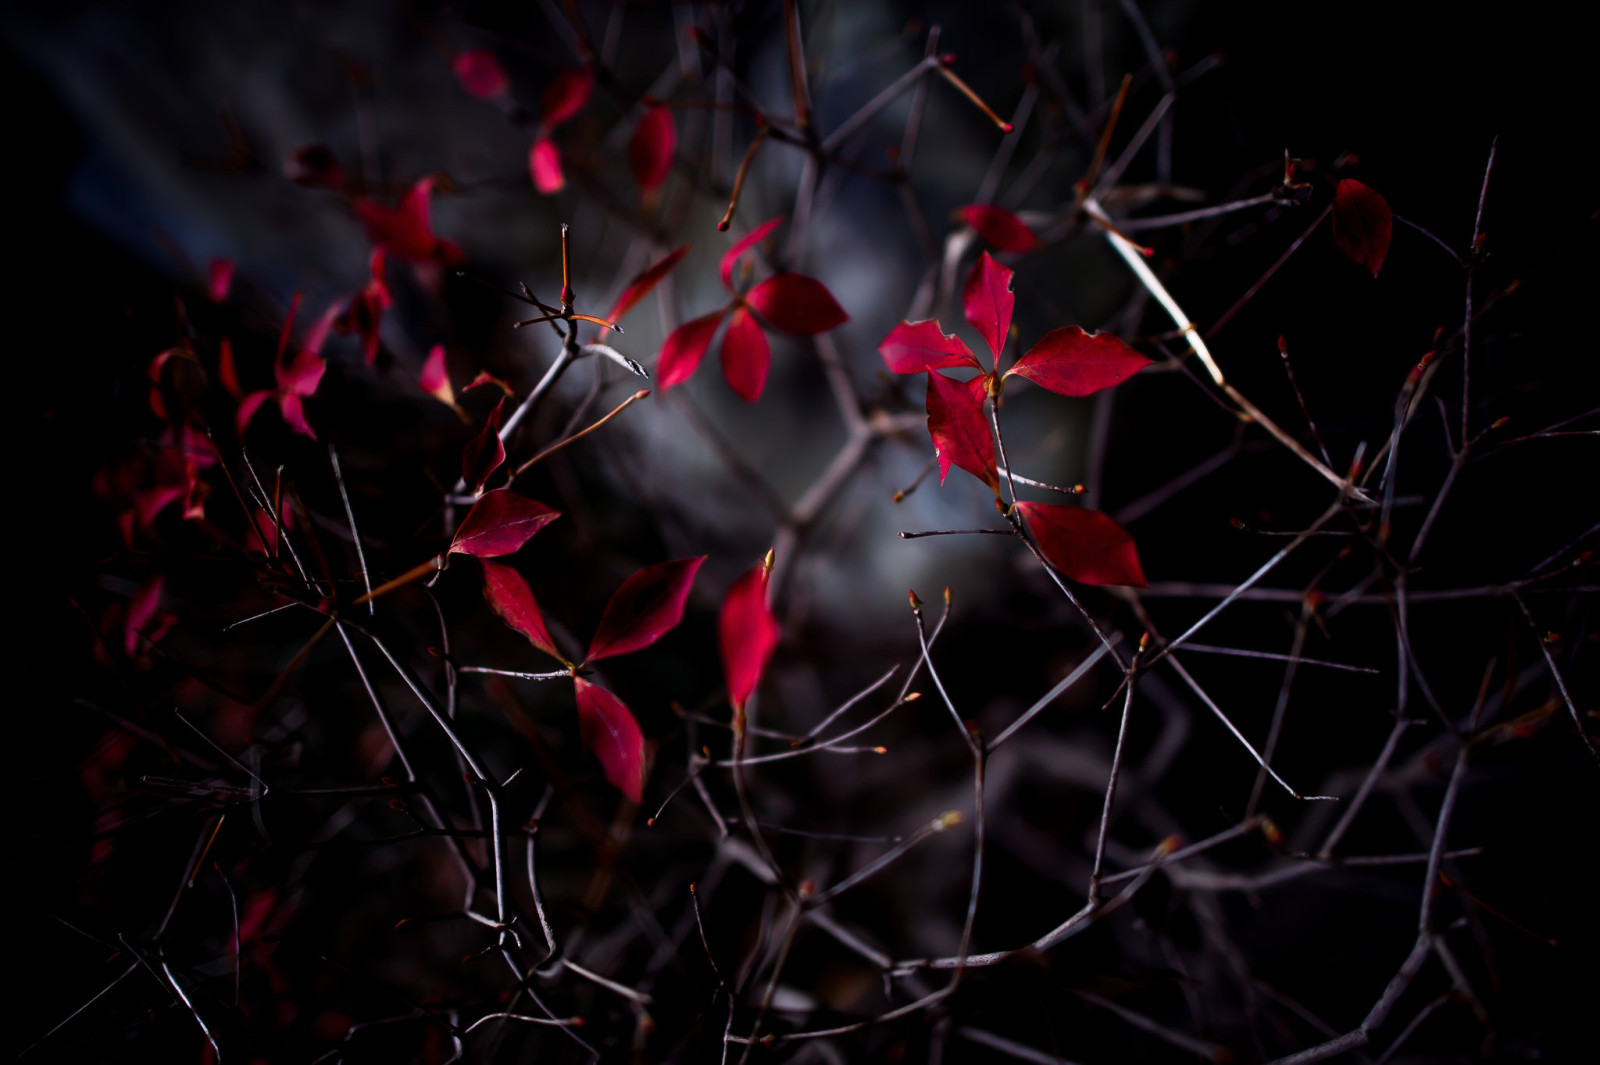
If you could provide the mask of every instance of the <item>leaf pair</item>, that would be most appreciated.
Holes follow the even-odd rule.
[[[574,117],[586,104],[592,92],[594,83],[593,75],[587,67],[559,72],[545,87],[541,95],[541,117],[529,155],[529,168],[534,185],[542,194],[551,195],[565,187],[565,180],[559,152],[553,139],[555,129]]]
[[[295,316],[301,301],[301,294],[296,294],[287,313],[274,362],[277,389],[259,391],[242,396],[236,414],[236,425],[241,435],[265,402],[276,401],[284,420],[294,431],[315,440],[316,436],[305,417],[303,399],[315,394],[327,366],[320,352],[339,309],[338,303],[330,306],[308,331],[292,359],[287,359]],[[231,370],[231,345],[227,353]]]
[[[899,374],[926,372],[929,380],[926,403],[929,429],[940,467],[941,485],[953,464],[973,474],[999,496],[998,464],[992,431],[983,409],[986,399],[999,394],[1004,380],[1016,374],[1048,390],[1065,396],[1086,396],[1119,384],[1151,362],[1110,334],[1089,334],[1076,325],[1050,331],[1003,374],[996,372],[1011,322],[1015,303],[1011,285],[1014,273],[984,252],[971,272],[963,291],[963,315],[989,346],[996,369],[989,372],[959,337],[944,333],[936,320],[900,323],[877,347],[888,369]],[[966,367],[980,371],[980,376],[962,383],[934,371]]]
[[[761,321],[783,332],[804,336],[820,334],[849,320],[823,283],[803,275],[783,273],[766,279],[742,295],[733,287],[732,274],[736,262],[783,221],[782,217],[766,222],[734,244],[722,258],[720,273],[723,285],[733,297],[722,309],[680,325],[664,342],[656,373],[663,389],[674,387],[691,377],[727,319],[720,353],[725,378],[731,388],[749,403],[759,399],[770,368],[770,346]]]
[[[485,598],[495,613],[539,650],[561,662],[572,673],[582,741],[600,760],[606,779],[636,803],[641,802],[645,766],[644,737],[630,709],[613,694],[578,675],[590,663],[644,649],[658,641],[681,621],[688,595],[705,556],[650,565],[629,577],[611,598],[582,662],[574,663],[558,650],[529,586],[514,567],[483,561]]]
[[[385,277],[387,252],[384,247],[380,246],[373,250],[370,260],[370,278],[333,321],[334,329],[342,335],[355,334],[361,338],[363,356],[369,366],[375,362],[380,340],[381,315],[394,303]]]

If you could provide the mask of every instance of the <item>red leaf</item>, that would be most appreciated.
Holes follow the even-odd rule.
[[[1086,396],[1121,383],[1152,362],[1109,333],[1089,334],[1076,325],[1050,331],[1007,371],[1006,376],[1017,374],[1056,394],[1078,397]]]
[[[776,328],[791,334],[807,336],[824,332],[844,323],[849,318],[823,284],[810,277],[796,274],[779,274],[755,286],[745,296],[746,302]]]
[[[538,502],[505,489],[498,489],[484,494],[462,521],[448,551],[462,553],[481,558],[502,556],[517,551],[541,528],[559,516],[559,512]]]
[[[970,205],[958,209],[963,220],[976,231],[983,240],[1000,252],[1019,253],[1029,252],[1038,248],[1040,243],[1035,233],[1015,215],[1001,208],[990,206]]]
[[[1365,267],[1376,277],[1386,256],[1392,235],[1393,213],[1382,196],[1363,184],[1352,179],[1343,179],[1337,185],[1333,206],[1333,236],[1338,247],[1353,260]]]
[[[415,262],[439,261],[450,264],[462,261],[461,249],[452,242],[439,239],[432,231],[430,219],[430,198],[434,179],[427,177],[417,182],[397,207],[389,208],[368,199],[357,199],[354,208],[365,224],[372,243],[386,248],[398,257]]]
[[[492,51],[484,49],[459,53],[453,64],[453,72],[465,90],[474,97],[485,100],[492,100],[504,94],[508,88],[508,79]]]
[[[126,655],[133,657],[145,636],[154,639],[151,623],[154,619],[159,605],[163,582],[163,577],[156,577],[145,584],[136,592],[128,606],[124,624],[124,642]]]
[[[314,395],[326,370],[326,362],[312,350],[308,348],[302,350],[286,365],[280,365],[277,369],[277,377],[280,391],[287,395],[308,396]]]
[[[762,392],[770,365],[770,345],[760,325],[748,311],[741,307],[732,312],[721,350],[721,360],[725,378],[732,389],[748,402],[755,402]]]
[[[697,573],[706,556],[656,563],[630,576],[611,598],[607,605],[585,658],[586,663],[629,653],[650,646],[681,621],[686,601]]]
[[[481,492],[485,481],[505,460],[506,452],[499,432],[504,412],[505,397],[501,397],[479,433],[464,448],[462,458],[462,480],[474,494]]]
[[[455,398],[447,370],[445,349],[443,345],[434,345],[421,371],[420,382],[423,389],[446,404],[454,406]]]
[[[588,70],[584,69],[559,72],[544,88],[541,95],[541,129],[548,131],[565,122],[578,113],[587,102],[593,87],[593,80]]]
[[[611,693],[576,676],[574,680],[582,743],[599,758],[606,780],[636,804],[641,801],[644,776],[644,747],[643,736],[635,718],[623,702]]]
[[[731,246],[722,258],[720,270],[722,282],[732,292],[732,272],[737,260],[759,242],[767,237],[785,219],[781,216],[762,224]]]
[[[889,370],[894,373],[907,374],[943,368],[965,366],[981,370],[982,366],[961,338],[943,332],[937,321],[930,319],[917,322],[903,322],[895,327],[878,346],[878,350]]]
[[[657,377],[662,389],[673,387],[688,379],[694,372],[709,346],[726,311],[724,309],[682,324],[670,334],[664,343],[657,366]]]
[[[998,495],[999,491],[996,452],[991,428],[983,412],[983,394],[970,386],[930,371],[926,404],[929,432],[936,450],[942,485],[953,463],[980,479]]]
[[[963,295],[965,317],[987,342],[997,363],[1012,319],[1014,299],[1011,289],[1013,271],[995,261],[988,253],[984,252],[969,276]]]
[[[293,393],[279,393],[277,397],[283,419],[294,431],[313,440],[317,438],[305,416],[303,404],[300,395]]]
[[[226,392],[237,400],[242,398],[244,393],[239,381],[231,338],[223,337],[219,345],[219,355],[218,376]]]
[[[209,261],[208,276],[208,294],[213,301],[221,302],[227,299],[235,271],[235,265],[233,261],[223,258],[214,258]]]
[[[248,394],[242,399],[236,412],[236,424],[238,433],[242,436],[247,426],[258,412],[262,404],[268,400],[274,398],[276,394],[270,391],[263,390]]]
[[[558,152],[553,142],[547,138],[539,138],[530,149],[529,160],[530,174],[537,190],[541,193],[551,195],[561,190],[565,183]]]
[[[535,648],[565,663],[564,657],[558,652],[543,620],[541,612],[525,580],[517,570],[507,565],[481,560],[485,579],[484,596],[492,610],[509,626],[526,637]]]
[[[766,605],[767,567],[763,563],[743,575],[730,588],[723,602],[718,621],[718,636],[730,703],[741,708],[755,691],[780,637],[778,623]]]
[[[646,296],[681,260],[689,249],[689,245],[684,245],[673,251],[656,263],[632,279],[618,298],[607,317],[616,322]]]
[[[629,146],[629,162],[639,189],[647,196],[655,192],[663,182],[670,170],[676,147],[676,129],[671,113],[664,107],[658,105],[648,108],[640,121]]]
[[[1063,575],[1084,584],[1146,586],[1133,538],[1108,516],[1100,512],[1074,506],[1020,502],[1015,504],[1044,557]]]

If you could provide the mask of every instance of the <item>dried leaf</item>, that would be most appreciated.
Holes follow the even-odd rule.
[[[584,745],[599,758],[606,780],[636,804],[642,800],[645,764],[643,735],[631,711],[613,694],[576,676],[574,680],[581,738]]]
[[[1043,555],[1057,571],[1069,578],[1089,585],[1130,585],[1142,587],[1146,584],[1133,539],[1121,526],[1101,512],[1075,506],[1021,502],[1015,505],[1023,516],[1028,530]]]
[[[1019,375],[1052,392],[1063,395],[1081,397],[1115,386],[1152,362],[1110,333],[1089,334],[1076,325],[1050,331],[1007,371],[1006,376]]]
[[[448,550],[481,558],[502,556],[517,551],[541,528],[559,516],[559,512],[538,502],[505,489],[498,489],[484,494],[463,519]]]
[[[629,653],[650,646],[681,621],[685,605],[696,575],[706,556],[657,563],[631,575],[609,600],[585,658],[586,663]]]

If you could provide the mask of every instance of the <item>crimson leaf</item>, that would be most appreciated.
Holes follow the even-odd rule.
[[[435,345],[431,350],[421,372],[420,383],[424,390],[445,403],[453,406],[456,401],[447,370],[445,349],[443,345]]]
[[[508,80],[492,51],[485,49],[479,49],[458,54],[453,64],[453,72],[463,87],[470,95],[483,100],[491,100],[501,96],[508,90]]]
[[[724,375],[730,387],[747,402],[755,402],[763,390],[770,364],[770,345],[760,325],[746,309],[739,307],[731,315],[721,352],[721,359]]]
[[[686,601],[697,573],[706,556],[662,562],[645,568],[628,578],[608,602],[586,656],[586,663],[632,652],[650,646],[681,621]]]
[[[770,234],[784,220],[782,215],[757,227],[730,247],[721,260],[720,271],[723,285],[732,291],[732,271],[738,259],[756,244]]]
[[[984,251],[970,274],[963,291],[964,314],[967,320],[988,343],[995,360],[998,361],[1013,316],[1014,298],[1011,289],[1013,271],[995,261],[988,253]]]
[[[894,373],[907,374],[949,367],[968,366],[981,370],[982,366],[964,342],[958,337],[944,333],[937,321],[931,319],[917,322],[901,322],[879,343],[878,350],[889,370]]]
[[[630,167],[641,192],[648,196],[656,191],[669,173],[676,149],[676,131],[671,113],[664,107],[657,105],[648,108],[635,131],[628,150]]]
[[[517,551],[541,528],[559,516],[559,512],[536,501],[502,488],[484,494],[463,519],[447,552],[466,554],[481,558],[505,555]]]
[[[636,804],[641,801],[644,776],[644,750],[643,735],[631,711],[613,694],[576,676],[574,682],[582,743],[598,757],[607,780]]]
[[[1109,333],[1089,334],[1076,325],[1050,331],[1007,371],[1006,376],[1017,374],[1052,392],[1073,397],[1086,396],[1118,384],[1150,364],[1149,360]]]
[[[1014,505],[1022,513],[1029,531],[1046,560],[1062,575],[1085,584],[1146,586],[1133,538],[1108,516],[1100,512],[1075,506],[1020,502]]]
[[[987,243],[1001,252],[1018,253],[1030,252],[1038,248],[1040,243],[1035,233],[1015,215],[1001,208],[979,205],[968,205],[958,209],[959,216]]]
[[[1392,234],[1393,214],[1385,199],[1372,189],[1352,179],[1344,179],[1337,185],[1333,206],[1333,236],[1338,247],[1353,260],[1365,267],[1376,277],[1387,254]]]
[[[525,580],[517,570],[507,565],[481,560],[485,579],[484,596],[492,610],[509,626],[526,637],[535,648],[561,661],[566,661],[557,649],[543,619],[542,614]]]
[[[652,290],[677,264],[689,250],[689,245],[683,245],[632,279],[618,298],[607,317],[613,321],[619,320]]]
[[[930,371],[926,403],[929,432],[935,447],[940,470],[940,480],[943,485],[951,464],[957,465],[977,477],[999,495],[999,486],[996,453],[992,432],[983,411],[983,394],[970,386]]]
[[[472,493],[481,492],[485,481],[505,461],[506,453],[500,433],[506,397],[502,396],[487,419],[481,431],[465,446],[462,456],[462,479]]]
[[[429,201],[433,185],[432,177],[425,177],[416,183],[396,208],[389,208],[368,199],[356,200],[355,210],[365,224],[372,242],[386,248],[398,257],[415,262],[439,261],[448,264],[459,263],[463,258],[460,248],[454,243],[436,238],[431,227]]]
[[[553,142],[547,138],[539,138],[531,147],[529,155],[530,173],[534,184],[539,192],[549,195],[561,190],[565,183],[558,152]]]
[[[834,328],[848,320],[848,316],[821,282],[806,276],[794,274],[779,274],[757,285],[746,294],[746,302],[777,328],[788,333],[805,336],[814,335]]]
[[[694,372],[713,339],[725,311],[720,310],[681,325],[671,333],[663,344],[657,367],[657,379],[663,389],[670,388],[687,380]]]
[[[576,71],[570,70],[559,72],[544,88],[541,95],[541,127],[547,131],[568,120],[579,112],[587,102],[593,87],[593,80],[588,70],[584,68]]]
[[[754,692],[780,637],[778,624],[766,604],[766,589],[769,570],[763,563],[743,575],[730,588],[723,602],[718,621],[718,636],[730,702],[737,708],[742,707]]]

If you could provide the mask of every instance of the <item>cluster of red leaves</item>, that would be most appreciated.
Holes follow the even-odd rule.
[[[372,243],[399,258],[416,263],[440,263],[447,266],[456,266],[465,260],[459,245],[434,235],[430,215],[430,200],[436,179],[430,176],[418,180],[395,207],[387,207],[368,197],[357,197],[354,202],[354,209],[365,225]]]
[[[682,324],[668,336],[661,350],[657,373],[662,389],[674,387],[691,377],[727,319],[720,356],[726,381],[737,394],[751,403],[758,399],[764,387],[770,364],[770,346],[762,323],[792,335],[809,336],[825,332],[849,320],[823,283],[803,275],[784,273],[768,278],[741,295],[734,287],[732,276],[736,262],[784,221],[780,216],[757,227],[731,247],[722,258],[720,272],[722,283],[731,296],[729,302],[714,312]]]
[[[274,371],[277,387],[241,396],[236,414],[237,427],[241,435],[263,405],[270,400],[277,403],[286,424],[295,431],[312,439],[317,437],[305,417],[303,399],[315,394],[327,366],[320,352],[340,308],[335,303],[314,323],[291,358],[287,358],[295,317],[302,297],[297,293],[285,318],[274,363]],[[224,383],[237,390],[237,379],[230,382],[225,371]]]
[[[1150,361],[1110,334],[1090,334],[1075,325],[1050,331],[1002,374],[997,371],[1014,310],[1013,272],[983,252],[963,290],[963,315],[989,346],[996,369],[988,371],[960,338],[943,332],[936,320],[900,323],[883,339],[878,349],[888,368],[898,374],[927,373],[926,411],[943,484],[952,464],[970,472],[1000,497],[997,450],[986,408],[1000,393],[1005,380],[1015,374],[1059,395],[1083,397],[1117,385],[1148,365]],[[1017,502],[1016,507],[1045,557],[1064,575],[1089,584],[1144,584],[1131,537],[1107,516],[1084,508]],[[978,376],[962,382],[935,371],[964,367],[979,371]]]

